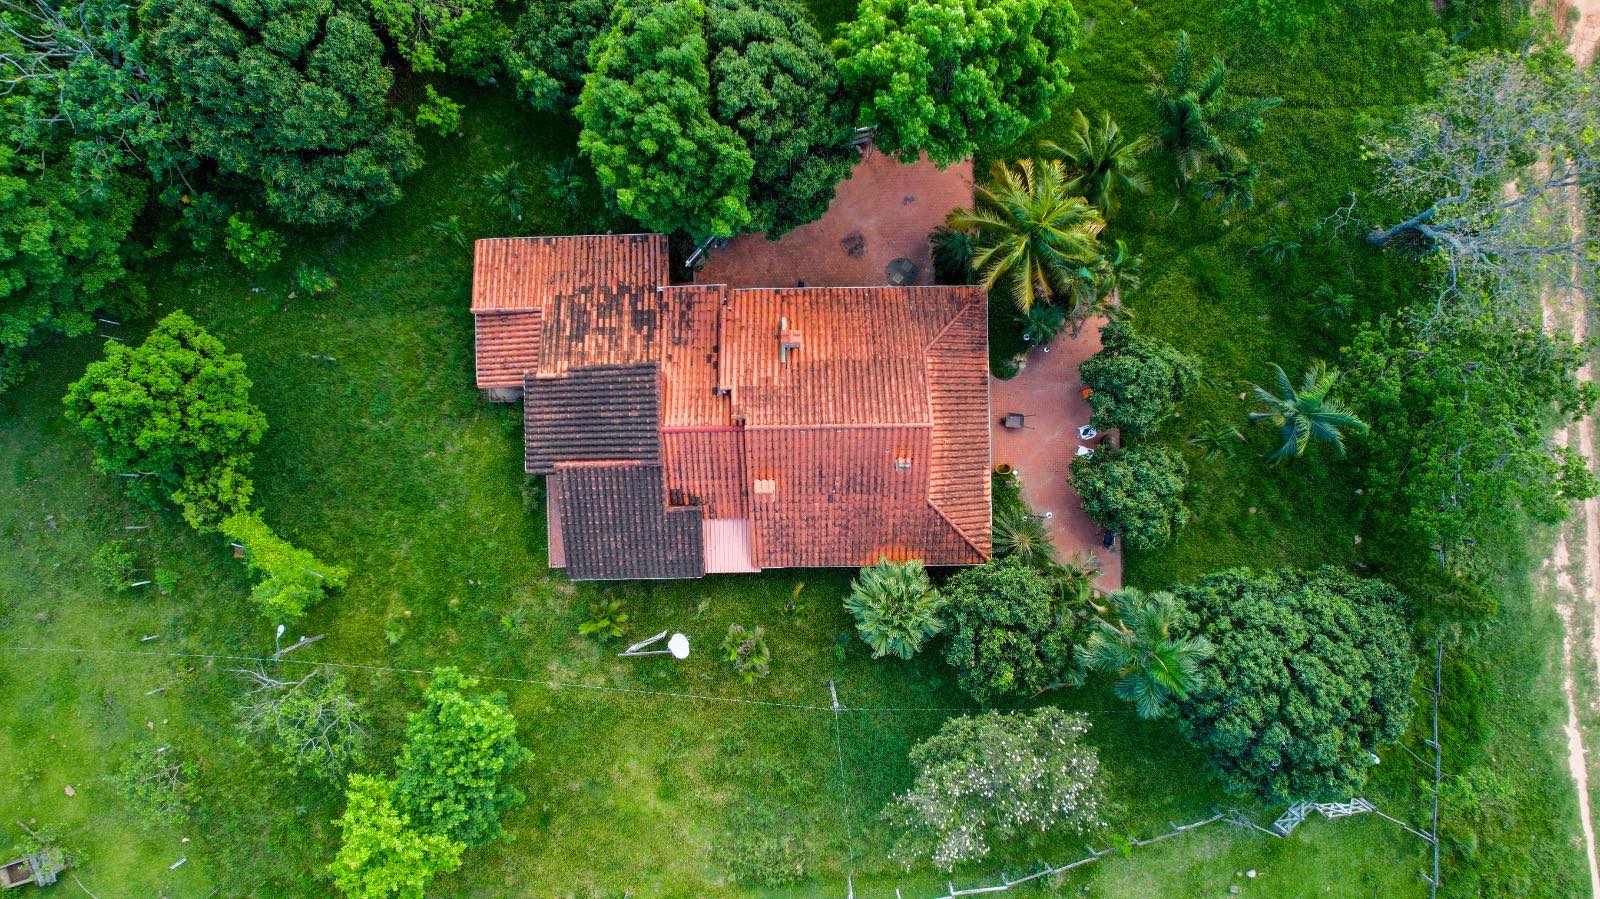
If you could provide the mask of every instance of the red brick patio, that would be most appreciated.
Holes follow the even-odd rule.
[[[1089,423],[1091,412],[1078,371],[1079,364],[1101,348],[1099,329],[1104,320],[1089,321],[1078,338],[1061,334],[1048,349],[1031,351],[1024,371],[1012,380],[991,379],[991,407],[994,417],[992,451],[994,464],[1009,464],[1019,473],[1024,501],[1039,515],[1051,514],[1047,522],[1063,561],[1075,551],[1093,551],[1103,567],[1096,584],[1105,591],[1120,589],[1122,582],[1121,541],[1112,552],[1101,548],[1104,531],[1081,509],[1081,500],[1071,485],[1069,467],[1080,444],[1095,448],[1108,435],[1102,434],[1089,441],[1079,440],[1078,428]],[[1009,413],[1023,413],[1026,427],[1014,430],[1003,427],[1002,418]]]
[[[943,222],[952,209],[971,205],[973,198],[972,164],[969,159],[941,171],[925,159],[906,165],[874,149],[854,168],[851,178],[839,184],[836,197],[822,218],[792,230],[774,243],[759,234],[734,237],[725,249],[711,251],[706,267],[694,276],[698,284],[727,284],[731,287],[792,287],[802,278],[808,286],[874,286],[887,284],[886,267],[898,258],[910,259],[916,274],[904,284],[933,284],[929,233]]]

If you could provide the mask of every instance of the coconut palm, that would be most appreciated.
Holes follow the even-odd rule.
[[[1040,298],[1050,301],[1070,285],[1072,269],[1082,265],[1091,265],[1099,258],[1097,239],[1105,224],[1101,213],[1084,198],[1072,194],[1064,167],[1057,161],[1020,160],[1013,167],[997,162],[991,169],[991,184],[975,188],[975,209],[954,211],[947,220],[949,228],[977,233],[973,265],[983,286],[991,291],[1004,284],[1023,313]]]
[[[1096,276],[1101,293],[1107,295],[1115,302],[1123,289],[1134,290],[1140,285],[1142,270],[1142,258],[1132,254],[1124,240],[1117,239],[1111,249],[1102,256],[1096,266]]]
[[[1196,68],[1186,32],[1179,32],[1172,66],[1149,89],[1159,121],[1158,138],[1175,157],[1181,178],[1186,181],[1194,177],[1207,162],[1231,161],[1237,169],[1247,161],[1235,141],[1259,134],[1264,127],[1262,116],[1282,102],[1278,97],[1235,101],[1225,95],[1226,66],[1220,57],[1214,57],[1202,78]]]
[[[1134,703],[1140,718],[1152,719],[1166,717],[1203,682],[1202,665],[1213,656],[1213,646],[1205,636],[1176,635],[1179,607],[1173,594],[1163,591],[1147,594],[1136,588],[1124,588],[1109,596],[1114,622],[1101,619],[1083,648],[1089,668],[1119,675],[1114,691],[1122,699]]]
[[[872,647],[874,658],[892,654],[902,659],[910,659],[928,639],[942,631],[944,624],[940,614],[945,601],[933,586],[921,560],[894,562],[884,558],[875,565],[862,568],[844,605],[855,618],[861,638]]]
[[[1251,421],[1268,421],[1278,427],[1283,438],[1282,446],[1267,458],[1274,463],[1303,455],[1311,437],[1332,445],[1340,456],[1344,456],[1343,427],[1359,433],[1367,431],[1369,427],[1331,395],[1342,373],[1319,360],[1313,362],[1304,374],[1302,385],[1296,389],[1282,368],[1273,364],[1278,390],[1276,394],[1258,386],[1253,387],[1254,395],[1267,409],[1248,414]]]
[[[1137,159],[1150,145],[1147,137],[1129,138],[1107,113],[1102,113],[1098,126],[1092,125],[1083,110],[1075,110],[1069,138],[1064,145],[1046,141],[1040,145],[1041,153],[1066,163],[1072,176],[1068,184],[1069,191],[1083,196],[1109,216],[1116,211],[1119,191],[1146,193],[1150,188],[1149,182],[1137,169]]]
[[[1008,507],[997,510],[992,523],[991,538],[996,555],[1003,557],[1013,556],[1024,564],[1037,569],[1046,569],[1055,563],[1055,548],[1047,528],[1041,518],[1032,514],[1025,508]]]

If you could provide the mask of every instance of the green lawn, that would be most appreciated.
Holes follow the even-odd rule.
[[[524,497],[517,410],[480,403],[472,387],[469,251],[430,232],[431,223],[458,214],[469,237],[605,230],[594,195],[574,214],[543,206],[516,224],[483,205],[479,175],[515,159],[527,175],[575,151],[575,125],[525,112],[507,92],[458,86],[448,92],[467,103],[464,139],[428,140],[429,167],[406,185],[407,199],[355,231],[297,236],[285,264],[258,278],[215,258],[169,257],[151,273],[156,312],[183,307],[245,358],[270,425],[254,475],[265,518],[286,537],[353,571],[350,584],[291,631],[329,636],[296,656],[358,665],[345,673],[376,715],[379,759],[391,757],[430,667],[447,663],[503,681],[534,759],[518,775],[530,799],[507,820],[516,840],[475,850],[432,890],[436,896],[718,896],[757,892],[732,878],[740,868],[802,866],[807,878],[774,894],[840,896],[849,871],[861,896],[933,895],[944,878],[893,866],[877,811],[910,780],[905,751],[966,702],[934,655],[910,664],[869,659],[840,606],[848,572],[789,572],[650,585],[573,585],[545,569],[542,508]],[[323,785],[290,779],[233,728],[237,662],[196,656],[270,653],[273,626],[247,605],[248,578],[218,538],[193,534],[174,513],[140,509],[89,468],[89,448],[59,412],[62,391],[100,351],[92,338],[50,346],[39,372],[0,401],[0,614],[12,651],[0,656],[0,771],[0,813],[62,826],[84,884],[100,896],[324,896],[341,796]],[[1229,43],[1235,91],[1285,97],[1253,152],[1265,173],[1255,209],[1223,221],[1191,200],[1172,212],[1171,171],[1152,159],[1156,193],[1127,204],[1112,229],[1145,256],[1146,285],[1128,298],[1138,325],[1200,356],[1211,380],[1158,439],[1183,447],[1193,469],[1194,520],[1175,547],[1128,558],[1127,581],[1150,588],[1233,564],[1383,563],[1382,548],[1357,544],[1362,511],[1351,466],[1317,458],[1280,470],[1264,466],[1265,433],[1230,458],[1205,458],[1188,436],[1243,421],[1245,384],[1335,353],[1348,324],[1317,319],[1307,298],[1319,283],[1356,295],[1362,316],[1400,304],[1414,288],[1415,270],[1309,228],[1365,184],[1354,121],[1408,101],[1420,88],[1406,34],[1437,26],[1424,2],[1403,2],[1334,29],[1297,54]],[[1464,650],[1445,693],[1473,696],[1471,721],[1450,720],[1447,767],[1497,770],[1502,781],[1460,814],[1485,838],[1450,832],[1455,895],[1569,896],[1578,872],[1571,799],[1557,755],[1560,704],[1550,660],[1559,625],[1525,586],[1528,560],[1513,559],[1502,578],[1503,614],[1471,637],[1498,652],[1494,667]],[[1372,818],[1310,824],[1282,842],[1220,825],[1075,872],[1058,890],[1108,896],[1217,895],[1240,883],[1246,896],[1422,896],[1423,844]],[[1116,805],[1112,833],[1144,837],[1228,803],[1171,725],[1140,723],[1100,683],[1050,699],[1089,712]],[[1079,4],[1089,29],[1069,105],[1111,109],[1127,128],[1147,130],[1146,66],[1164,66],[1175,31],[1187,27],[1202,52],[1225,38],[1208,2],[1096,0]],[[141,829],[114,793],[108,776],[132,744],[150,735],[200,762],[191,819],[182,827]],[[624,598],[633,635],[678,627],[696,641],[690,661],[625,660],[575,633],[589,601],[608,594]],[[175,592],[108,595],[92,579],[90,557],[109,539],[131,539],[145,565],[180,572]],[[717,643],[730,622],[765,625],[774,654],[772,677],[747,689],[714,664]],[[1400,817],[1420,822],[1426,809],[1419,768],[1392,751],[1367,795]],[[958,887],[1005,866],[1077,857],[1080,840],[1004,848],[958,880]],[[300,261],[327,266],[341,283],[330,298],[289,297],[288,276]],[[1300,258],[1280,269],[1250,252],[1273,234],[1302,240]],[[847,0],[813,4],[829,23],[851,12]],[[844,704],[869,710],[828,713],[830,679]],[[20,652],[22,646],[107,650],[88,654]],[[797,612],[783,609],[802,583]]]

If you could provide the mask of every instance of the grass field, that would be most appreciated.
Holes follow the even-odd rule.
[[[534,760],[518,773],[529,800],[506,821],[516,840],[470,851],[461,870],[436,882],[436,896],[596,896],[841,895],[849,872],[860,896],[931,895],[945,883],[935,871],[903,872],[888,861],[878,809],[910,780],[905,751],[965,702],[935,654],[909,664],[870,660],[840,606],[848,572],[791,572],[650,585],[573,585],[545,570],[543,517],[536,497],[525,500],[516,410],[480,403],[472,387],[469,250],[431,232],[430,224],[456,214],[469,237],[604,230],[595,195],[573,214],[545,206],[515,224],[481,204],[480,175],[514,159],[528,176],[575,151],[575,125],[525,112],[508,93],[460,86],[448,91],[468,105],[463,139],[428,140],[428,168],[406,185],[407,199],[355,231],[297,237],[283,266],[256,278],[215,259],[170,256],[149,273],[157,310],[184,308],[245,358],[270,425],[254,475],[265,518],[286,537],[353,571],[350,584],[292,629],[328,637],[295,655],[362,666],[345,673],[377,718],[377,759],[391,758],[430,667],[453,663],[507,691]],[[84,884],[100,896],[323,896],[341,797],[329,787],[288,778],[232,725],[239,680],[225,656],[269,653],[273,626],[247,606],[248,579],[219,539],[190,532],[175,514],[135,507],[89,467],[89,448],[59,412],[63,389],[100,350],[91,338],[50,346],[40,371],[0,401],[0,618],[11,650],[0,657],[0,809],[4,818],[61,824]],[[1195,518],[1177,545],[1128,558],[1127,581],[1150,588],[1230,565],[1379,563],[1382,549],[1358,544],[1362,511],[1351,466],[1314,459],[1284,470],[1264,466],[1265,433],[1231,457],[1205,458],[1186,438],[1243,420],[1245,384],[1335,353],[1348,322],[1318,319],[1308,299],[1320,283],[1357,296],[1357,316],[1395,307],[1414,292],[1416,271],[1311,227],[1366,185],[1354,122],[1414,100],[1420,55],[1407,36],[1442,27],[1421,1],[1374,6],[1295,54],[1228,39],[1208,2],[1081,2],[1088,33],[1068,105],[1111,110],[1126,128],[1147,131],[1146,66],[1163,66],[1178,28],[1236,60],[1233,91],[1285,97],[1252,153],[1265,172],[1256,208],[1224,221],[1191,199],[1172,211],[1171,172],[1153,158],[1156,193],[1127,203],[1112,229],[1145,257],[1146,284],[1128,299],[1138,325],[1200,356],[1211,380],[1159,438],[1182,448],[1192,464]],[[1558,624],[1529,589],[1516,539],[1500,582],[1504,612],[1468,638],[1497,652],[1491,668],[1477,651],[1454,655],[1446,695],[1462,695],[1466,721],[1447,715],[1447,769],[1494,776],[1446,794],[1450,895],[1570,896],[1580,858],[1571,843],[1576,818],[1557,754],[1559,702],[1551,661]],[[1218,895],[1239,883],[1247,896],[1423,896],[1424,844],[1370,817],[1308,824],[1282,842],[1220,825],[1087,868],[1052,890],[1105,896]],[[1098,683],[1050,699],[1089,712],[1116,805],[1111,835],[1144,837],[1228,803],[1171,726],[1139,722]],[[201,763],[186,826],[142,829],[114,794],[108,776],[132,744],[151,735]],[[589,601],[611,593],[625,600],[634,634],[679,627],[696,641],[690,661],[625,660],[575,633]],[[92,553],[110,539],[129,539],[145,565],[179,572],[174,592],[108,595],[90,577]],[[713,651],[730,622],[765,625],[774,655],[772,676],[748,689],[716,666]],[[1426,813],[1420,770],[1395,750],[1380,768],[1368,797],[1408,821]],[[1001,848],[957,885],[1006,866],[1077,857],[1078,840]],[[331,297],[289,296],[288,276],[301,261],[327,266],[341,281]],[[1302,241],[1299,259],[1276,267],[1251,250],[1275,235]],[[798,883],[765,889],[734,879],[757,868],[805,871]],[[825,27],[851,11],[848,0],[814,3]],[[878,711],[827,712],[831,679],[845,705]],[[96,653],[36,653],[18,647],[95,649]]]

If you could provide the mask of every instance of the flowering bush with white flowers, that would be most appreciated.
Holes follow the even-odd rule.
[[[892,854],[908,868],[928,860],[947,871],[960,863],[984,858],[994,842],[1067,830],[1081,834],[1104,826],[1102,811],[1104,800],[1096,750],[1079,742],[1090,726],[1087,717],[1047,706],[1027,713],[988,713],[951,719],[933,736],[911,750],[910,759],[919,772],[912,789],[894,799],[884,812],[884,819],[902,831]]]

